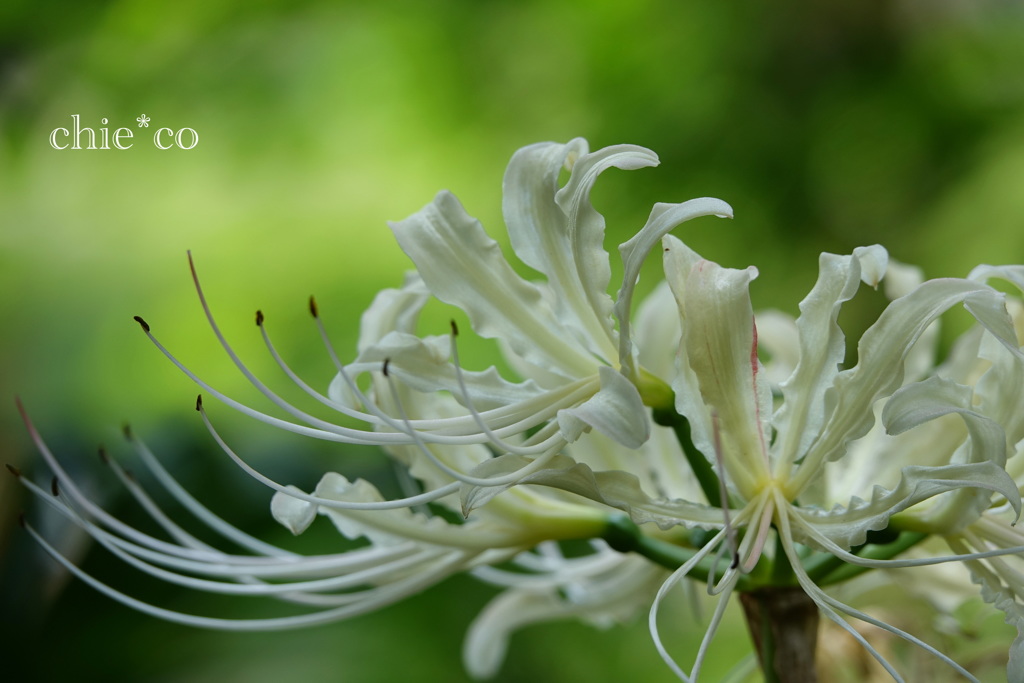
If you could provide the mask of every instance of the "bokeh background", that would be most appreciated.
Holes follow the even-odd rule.
[[[1024,3],[1006,0],[720,2],[539,0],[524,2],[457,0],[184,2],[5,0],[0,12],[0,452],[23,472],[43,474],[12,401],[17,393],[51,444],[112,510],[131,516],[130,506],[93,456],[99,442],[130,463],[117,434],[126,420],[206,503],[247,530],[287,542],[268,514],[269,494],[217,454],[191,406],[197,389],[150,346],[131,317],[140,313],[187,363],[230,394],[252,397],[205,325],[191,286],[185,254],[191,248],[222,327],[254,368],[273,375],[251,318],[259,307],[293,366],[324,387],[332,374],[304,305],[313,292],[342,355],[353,352],[359,314],[380,288],[398,285],[407,264],[385,224],[410,214],[447,187],[501,240],[500,187],[503,168],[514,149],[533,142],[586,136],[594,147],[629,141],[659,152],[660,169],[605,174],[593,198],[608,219],[610,248],[642,226],[652,203],[710,195],[730,201],[737,219],[691,223],[677,233],[705,255],[730,266],[759,265],[755,303],[792,312],[814,279],[818,253],[882,242],[898,260],[921,264],[929,275],[965,275],[977,263],[1024,263]],[[116,605],[65,576],[37,552],[15,521],[20,510],[46,525],[13,477],[0,477],[0,661],[8,680],[203,681],[465,681],[458,654],[465,628],[492,592],[468,579],[453,580],[412,601],[350,623],[285,634],[218,634],[161,623]],[[604,632],[572,623],[534,626],[515,636],[499,681],[670,680],[640,620]],[[374,454],[288,439],[220,409],[213,413],[234,445],[280,478],[309,483],[325,468],[372,473],[382,465]],[[117,586],[174,608],[228,616],[261,613],[262,606],[210,600],[139,581],[132,573],[56,525],[49,531],[87,569]],[[1011,634],[996,615],[970,604],[960,611],[957,630],[939,623],[930,639],[997,681]],[[70,126],[72,113],[86,126],[133,129],[135,145],[129,150],[54,150],[47,141],[53,128]],[[665,625],[668,639],[684,661],[704,626],[682,605]],[[735,617],[720,638],[709,680],[717,680],[747,646],[742,624]],[[156,150],[149,137],[162,126],[197,130],[200,144],[190,150]],[[311,550],[337,547],[331,530],[314,528],[298,545]],[[863,329],[877,300],[843,314],[851,329]],[[877,586],[865,595],[884,605],[893,592]],[[482,365],[486,348],[469,346],[468,364]],[[854,681],[867,676],[848,662]]]

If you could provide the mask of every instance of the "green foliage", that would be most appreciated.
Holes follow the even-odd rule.
[[[422,207],[441,188],[451,188],[486,226],[500,224],[500,174],[514,149],[531,142],[584,135],[596,146],[628,141],[655,149],[664,163],[658,173],[608,174],[594,200],[608,218],[610,247],[628,238],[647,218],[623,208],[706,195],[722,197],[736,208],[736,221],[679,236],[725,265],[762,267],[755,302],[791,309],[813,281],[817,254],[882,241],[897,259],[922,264],[930,275],[964,275],[975,263],[1024,261],[1024,79],[1024,12],[1011,3],[750,3],[533,1],[520,3],[466,0],[361,2],[19,2],[0,5],[0,385],[4,395],[20,394],[41,426],[67,443],[92,443],[129,418],[139,432],[200,431],[189,408],[195,388],[151,348],[130,318],[141,313],[184,361],[229,394],[250,395],[206,328],[189,283],[184,251],[192,248],[213,307],[230,339],[260,374],[274,376],[251,317],[260,307],[290,363],[321,388],[333,373],[305,310],[305,298],[314,291],[342,357],[354,350],[357,316],[381,287],[397,286],[407,263],[384,224]],[[463,580],[436,596],[332,631],[277,637],[205,636],[123,612],[73,587],[15,657],[24,663],[42,658],[62,677],[99,669],[77,657],[119,658],[122,679],[199,680],[199,668],[223,680],[250,680],[254,667],[273,672],[271,661],[295,663],[303,680],[368,680],[382,658],[409,667],[386,680],[456,680],[458,641],[484,594]],[[669,680],[638,625],[621,636],[545,627],[543,638],[525,634],[506,680],[566,680],[601,650],[613,650],[588,672],[612,680]],[[95,128],[102,118],[135,131],[139,142],[127,150],[54,150],[47,142],[51,130],[69,124],[73,113]],[[158,125],[198,130],[201,142],[194,150],[156,150],[133,120],[145,113]],[[0,447],[25,470],[33,456],[12,407],[0,413]],[[11,525],[19,493],[5,481],[0,525]],[[57,662],[44,638],[88,644]],[[264,440],[228,419],[240,450]],[[544,666],[555,645],[577,638],[596,645],[556,651],[563,661]],[[116,644],[96,640],[98,612]],[[202,652],[201,664],[186,668],[189,652]],[[306,472],[326,466],[326,449]],[[7,555],[8,573],[25,555]]]

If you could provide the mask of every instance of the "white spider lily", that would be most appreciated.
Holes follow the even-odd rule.
[[[818,549],[852,564],[872,567],[905,566],[960,559],[978,562],[964,546],[954,550],[968,555],[917,561],[872,559],[850,551],[870,543],[869,532],[887,529],[952,534],[975,522],[994,501],[1007,503],[1019,516],[1021,503],[1017,485],[1004,468],[1009,445],[1020,439],[1019,379],[1022,368],[1018,337],[1000,294],[978,280],[935,280],[907,287],[859,341],[857,366],[840,371],[846,343],[836,322],[841,304],[852,297],[860,280],[875,285],[886,270],[886,253],[878,247],[859,249],[851,256],[822,255],[819,281],[801,305],[801,317],[788,325],[771,315],[772,348],[788,347],[790,375],[777,386],[782,399],[775,405],[769,379],[757,356],[758,335],[747,289],[757,270],[733,271],[703,259],[673,237],[665,237],[666,275],[676,297],[682,322],[678,377],[673,381],[677,410],[692,424],[694,444],[706,455],[719,451],[734,508],[734,523],[751,529],[736,552],[738,564],[722,578],[722,590],[731,591],[742,572],[752,570],[763,553],[770,527],[779,534],[775,563],[784,552],[802,588],[827,615],[863,641],[841,618],[840,613],[865,619],[921,645],[918,639],[876,621],[829,597],[812,580],[800,547]],[[999,359],[975,384],[964,384],[942,373],[904,384],[909,363],[920,374],[920,338],[942,312],[961,302],[981,324],[968,338],[985,342],[981,357]],[[880,408],[882,427],[900,447],[880,450],[870,431]],[[1022,550],[1018,539],[1003,544],[996,554]],[[972,549],[982,552],[990,549],[974,543]]]
[[[95,503],[72,480],[24,414],[29,431],[53,473],[52,495],[12,468],[26,487],[128,564],[153,576],[198,590],[275,598],[309,607],[308,614],[252,620],[231,620],[177,613],[136,600],[83,573],[29,527],[40,543],[72,572],[115,599],[156,616],[196,626],[242,630],[300,627],[344,618],[384,606],[461,571],[512,560],[537,570],[529,549],[548,540],[600,537],[606,527],[607,512],[594,502],[551,491],[549,495],[510,486],[567,457],[561,454],[569,442],[599,443],[612,470],[629,461],[612,443],[647,452],[651,426],[641,393],[664,401],[668,387],[639,368],[628,325],[631,300],[641,261],[660,236],[680,222],[702,215],[732,215],[721,200],[703,199],[672,206],[660,205],[624,258],[626,274],[616,306],[607,292],[611,271],[603,245],[604,219],[589,205],[589,193],[598,175],[609,167],[633,169],[657,164],[654,153],[634,146],[611,147],[589,155],[583,139],[566,144],[538,144],[516,153],[506,175],[506,218],[513,247],[523,260],[548,278],[539,284],[516,276],[495,244],[449,193],[392,229],[419,269],[401,290],[383,291],[363,317],[358,358],[345,367],[327,339],[312,301],[311,310],[339,374],[325,396],[292,372],[272,342],[260,311],[256,321],[269,351],[285,373],[316,401],[343,414],[343,420],[327,421],[283,399],[251,373],[220,332],[190,260],[199,298],[214,332],[233,363],[287,418],[271,415],[238,402],[206,383],[169,353],[142,318],[136,319],[156,346],[208,394],[251,417],[298,434],[337,442],[383,445],[423,489],[398,500],[385,500],[372,484],[328,472],[311,493],[277,482],[248,465],[215,430],[200,400],[196,406],[216,442],[240,467],[275,491],[271,514],[294,533],[302,533],[319,513],[330,518],[343,535],[369,544],[346,553],[305,558],[252,538],[211,513],[179,486],[141,441],[129,435],[130,444],[159,484],[179,503],[239,548],[243,554],[219,549],[193,537],[167,515],[137,481],[106,457],[115,473],[171,540],[164,540],[124,524]],[[429,293],[464,308],[480,335],[498,337],[527,381],[508,382],[495,371],[467,372],[459,366],[452,336],[415,337],[415,320]],[[490,491],[487,504],[463,524],[409,509],[431,502],[458,504],[457,494],[474,486]],[[545,580],[551,587],[579,579],[572,560]],[[596,541],[594,567],[622,557]],[[631,559],[645,577],[664,572]],[[672,443],[651,457],[665,460],[679,447]],[[361,374],[371,375],[368,394],[356,383]],[[565,188],[557,186],[562,168],[572,170]],[[492,466],[511,457],[512,468]],[[677,481],[677,495],[691,492]],[[639,486],[628,474],[626,487]],[[366,427],[345,426],[360,419]]]
[[[987,439],[995,463],[1005,462],[1006,471],[1015,481],[1019,492],[1024,486],[1024,392],[1019,391],[1024,381],[1024,367],[1017,354],[979,326],[964,334],[955,345],[949,358],[915,389],[901,390],[901,402],[886,406],[885,412],[877,407],[889,429],[888,435],[879,424],[853,446],[848,457],[827,470],[823,491],[864,490],[870,482],[893,481],[912,453],[915,465],[976,462],[975,444]],[[1013,491],[1004,501],[981,490],[965,488],[952,495],[938,496],[894,516],[894,523],[902,528],[942,536],[982,587],[982,596],[1005,613],[1007,622],[1017,627],[1018,636],[1010,650],[1009,681],[1024,681],[1024,586],[1021,561],[1024,536],[1014,525],[1018,503]],[[968,279],[979,281],[1000,278],[1024,289],[1024,269],[1017,267],[985,267],[974,270]],[[1024,307],[1018,299],[1009,299],[1009,307],[1018,340],[1024,338]],[[916,429],[904,432],[900,422],[911,415],[910,409],[931,413],[934,419]],[[930,368],[934,362],[929,344],[915,348],[919,368]],[[931,585],[927,581],[918,588],[926,592]],[[911,402],[914,392],[922,396]]]
[[[440,192],[432,203],[418,213],[391,226],[402,249],[413,259],[419,277],[408,282],[401,292],[384,295],[403,298],[402,321],[390,317],[385,325],[376,305],[363,318],[363,329],[376,330],[374,342],[361,344],[360,356],[348,369],[351,374],[376,370],[386,358],[393,375],[411,388],[429,392],[446,390],[482,412],[471,429],[485,428],[500,437],[556,421],[558,434],[517,453],[557,450],[593,427],[628,448],[636,448],[649,437],[649,421],[641,393],[658,389],[637,368],[630,328],[630,305],[641,263],[662,234],[684,221],[703,215],[731,216],[731,207],[716,199],[700,199],[675,205],[657,205],[638,236],[622,247],[625,274],[616,302],[607,293],[612,272],[603,245],[604,219],[589,203],[590,189],[600,173],[609,168],[634,169],[657,164],[657,157],[650,150],[624,144],[588,153],[585,141],[578,139],[566,145],[544,143],[524,148],[514,155],[505,175],[503,211],[513,250],[522,262],[546,276],[546,282],[527,282],[513,271],[497,245],[449,192]],[[528,381],[518,384],[505,382],[495,373],[460,373],[450,359],[449,337],[418,339],[410,322],[428,294],[465,311],[478,335],[500,340],[507,360]],[[351,384],[343,374],[333,385],[331,397],[340,402]],[[572,169],[566,186],[559,188],[558,177],[563,168]],[[423,432],[442,432],[440,427],[423,425]]]
[[[923,281],[914,270],[892,263],[879,245],[844,256],[822,254],[819,278],[794,319],[775,311],[755,318],[748,290],[757,269],[731,270],[704,259],[667,233],[686,220],[705,215],[732,216],[730,206],[714,198],[655,205],[645,225],[620,248],[625,276],[613,300],[602,218],[588,201],[596,177],[607,168],[636,169],[658,163],[650,150],[620,145],[589,153],[585,141],[533,145],[516,152],[505,175],[503,208],[512,250],[546,279],[531,282],[517,275],[479,223],[448,192],[391,229],[417,268],[400,289],[381,292],[362,318],[357,358],[345,365],[328,340],[314,302],[310,307],[337,374],[325,395],[295,375],[272,343],[261,312],[256,314],[260,334],[284,373],[314,400],[342,416],[327,420],[285,400],[251,373],[220,332],[193,269],[197,291],[212,328],[233,363],[286,418],[256,410],[220,393],[179,362],[138,318],[149,339],[209,395],[262,422],[298,434],[341,443],[380,445],[400,465],[413,491],[389,501],[371,483],[328,472],[311,491],[278,482],[247,464],[217,432],[199,401],[203,421],[222,450],[249,474],[275,491],[270,512],[293,533],[302,533],[318,515],[327,516],[343,536],[364,544],[346,553],[302,557],[250,537],[216,517],[179,487],[141,442],[130,436],[134,450],[174,499],[245,552],[224,552],[184,532],[116,463],[113,470],[172,540],[145,535],[108,514],[75,486],[26,418],[31,434],[56,477],[51,496],[23,476],[24,485],[130,565],[157,577],[195,589],[275,598],[307,607],[301,615],[239,621],[180,614],[140,602],[82,573],[37,535],[44,547],[82,578],[114,598],[151,614],[196,626],[239,629],[291,628],[344,618],[382,607],[463,570],[506,589],[472,626],[465,650],[466,665],[477,676],[497,670],[511,630],[527,623],[570,616],[605,625],[649,604],[656,648],[683,680],[695,680],[731,593],[801,589],[810,604],[854,634],[898,681],[900,676],[846,621],[844,615],[874,623],[936,654],[970,679],[969,673],[920,640],[841,603],[820,588],[865,569],[964,561],[992,601],[1023,631],[1020,575],[1006,558],[1024,545],[1009,523],[1021,510],[1022,457],[1006,460],[1024,437],[1021,335],[989,277],[1024,284],[1021,268],[980,268],[969,278]],[[692,669],[684,673],[657,636],[657,611],[664,595],[685,576],[707,581],[710,593],[722,595]],[[457,333],[420,337],[417,330],[419,312],[431,296],[464,310],[476,334],[497,340],[515,380],[494,370],[466,371],[458,361]],[[842,370],[847,342],[837,323],[840,310],[864,282],[874,287],[885,278],[892,302],[859,341],[857,365]],[[940,314],[962,304],[979,323],[938,368],[928,349]],[[666,277],[631,317],[632,299],[642,261],[660,244]],[[956,555],[919,559],[895,558],[928,534],[944,536]],[[590,554],[567,558],[557,541],[589,539]],[[1011,656],[1011,678],[1022,678],[1020,638]]]

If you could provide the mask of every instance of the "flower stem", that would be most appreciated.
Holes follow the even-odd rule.
[[[708,501],[712,506],[722,507],[720,482],[709,461],[694,445],[691,436],[691,429],[688,420],[671,409],[654,410],[653,419],[657,424],[672,428],[681,446],[688,463]]]
[[[869,543],[853,549],[854,553],[863,558],[874,560],[884,560],[891,559],[928,538],[928,534],[917,532],[904,531],[898,535],[894,541],[884,544],[875,544]],[[840,561],[836,563],[821,562],[822,567],[814,567],[815,571],[807,571],[812,579],[822,586],[830,585],[851,579],[869,570],[870,567],[855,565]]]
[[[751,592],[741,593],[740,598],[766,683],[817,683],[815,657],[819,619],[818,607],[800,587],[766,587]]]
[[[697,551],[646,535],[627,515],[613,515],[608,518],[606,528],[601,537],[614,549],[621,553],[633,552],[643,556],[657,564],[671,570],[677,569],[693,558]],[[688,577],[696,580],[707,581],[715,571],[716,563],[714,557],[705,557],[689,570]],[[748,577],[741,575],[737,581],[737,589],[742,591],[751,588],[753,584]]]

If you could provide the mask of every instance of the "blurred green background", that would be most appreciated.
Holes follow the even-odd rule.
[[[608,221],[611,248],[643,224],[652,203],[710,195],[732,203],[736,221],[692,223],[676,233],[707,256],[732,267],[759,266],[755,304],[792,311],[814,280],[818,254],[882,241],[895,258],[923,265],[930,276],[965,275],[976,263],[1024,262],[1024,8],[1021,2],[813,2],[545,1],[217,2],[212,0],[51,2],[8,0],[0,6],[0,392],[0,448],[6,461],[29,473],[42,471],[12,401],[19,394],[47,439],[113,511],[130,507],[92,457],[95,443],[118,447],[119,425],[127,420],[203,500],[247,530],[283,538],[268,514],[269,495],[216,453],[191,407],[196,388],[152,348],[131,318],[138,313],[192,367],[229,394],[252,397],[205,325],[190,283],[185,254],[191,248],[221,326],[254,368],[274,377],[251,318],[258,307],[292,364],[322,388],[333,374],[304,306],[312,292],[344,357],[353,352],[359,314],[381,287],[397,286],[408,264],[385,224],[409,215],[447,187],[501,240],[500,177],[513,150],[533,142],[585,136],[594,148],[624,142],[646,145],[662,156],[661,168],[602,177],[593,199]],[[308,631],[263,635],[212,634],[161,623],[115,605],[55,571],[17,528],[16,513],[33,508],[12,477],[0,478],[0,552],[3,667],[19,680],[262,681],[464,681],[458,653],[465,628],[492,592],[468,579],[457,579],[403,605],[348,623]],[[499,681],[674,680],[653,651],[642,620],[604,633],[571,623],[534,627],[516,636]],[[214,411],[233,444],[282,478],[310,483],[324,468],[373,470],[375,459],[258,430],[223,408]],[[128,127],[136,133],[129,150],[53,150],[48,141],[52,129],[70,126],[72,113],[90,127]],[[69,550],[89,569],[120,588],[135,590],[133,572],[68,537]],[[231,615],[233,606],[150,586],[137,589],[171,607]],[[156,150],[149,137],[162,126],[197,130],[200,144],[190,150]],[[703,628],[681,609],[666,633],[683,660]],[[742,624],[735,620],[719,641],[717,679],[746,645]],[[1003,665],[984,648],[938,634],[947,650],[974,647],[972,665],[996,681]],[[979,641],[1009,642],[996,614],[974,618]],[[299,541],[320,550],[335,543],[328,528]]]

